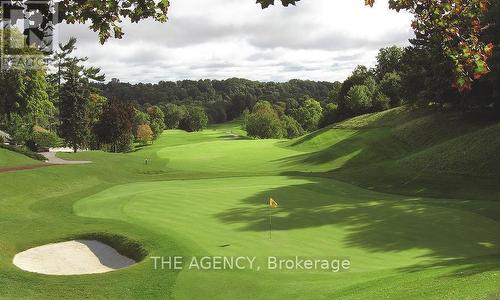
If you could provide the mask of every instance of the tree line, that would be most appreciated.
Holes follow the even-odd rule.
[[[130,150],[134,142],[146,144],[158,138],[164,128],[200,131],[210,123],[219,123],[241,118],[249,136],[260,138],[292,138],[353,116],[383,110],[402,105],[407,105],[439,109],[490,112],[498,115],[500,110],[500,58],[498,47],[491,53],[488,75],[477,77],[470,90],[459,90],[451,85],[449,79],[453,74],[454,63],[442,51],[442,45],[433,34],[417,34],[407,48],[392,46],[378,51],[376,67],[357,66],[344,82],[318,82],[298,79],[283,83],[254,81],[235,78],[224,80],[185,80],[176,82],[162,81],[157,84],[130,84],[114,79],[105,84],[99,69],[83,67],[84,58],[72,56],[77,41],[72,39],[49,58],[47,66],[42,68],[9,68],[0,70],[0,127],[10,133],[14,143],[23,144],[33,149],[65,143],[75,149],[82,148],[101,149],[118,152]],[[484,20],[493,25],[484,29],[481,40],[500,44],[500,26],[493,24],[500,16],[500,4],[494,2]],[[14,30],[2,29],[3,43],[13,42],[24,37]],[[16,54],[41,55],[38,51],[27,47]]]
[[[164,110],[154,105],[138,106],[113,96],[108,98],[104,96],[95,87],[96,82],[101,82],[106,79],[99,68],[85,67],[83,63],[87,59],[73,55],[76,45],[76,39],[72,38],[65,44],[61,44],[53,55],[46,57],[38,50],[28,47],[16,51],[16,55],[24,54],[39,58],[44,63],[35,67],[17,64],[0,70],[0,128],[8,132],[11,138],[10,143],[36,151],[64,145],[72,148],[75,152],[79,149],[100,149],[112,152],[123,152],[130,151],[135,143],[148,144],[159,138],[167,124]],[[194,106],[184,107],[179,107],[178,123],[174,126],[190,131],[197,131],[205,128],[209,120],[203,108]],[[6,43],[22,41],[23,37],[16,29],[4,29],[0,31],[4,37],[0,40]],[[11,47],[4,45],[2,54],[2,62],[9,63],[9,56]],[[172,121],[170,114],[167,120]]]
[[[389,0],[389,8],[397,11],[406,10],[414,16],[411,26],[416,36],[428,38],[439,45],[439,54],[446,57],[447,63],[451,65],[449,81],[454,83],[454,87],[460,91],[471,90],[475,80],[482,78],[491,70],[489,61],[496,45],[494,40],[484,39],[484,33],[486,29],[495,24],[497,19],[489,19],[490,6],[496,6],[499,1],[478,0]],[[69,24],[80,23],[88,23],[91,30],[98,33],[100,42],[104,43],[111,37],[120,39],[125,35],[121,25],[124,19],[129,19],[133,23],[148,19],[153,19],[159,22],[166,22],[170,1],[144,0],[110,0],[102,2],[90,0],[74,1],[61,1],[56,3],[49,1],[44,5],[24,0],[6,0],[3,6],[7,12],[3,15],[5,23],[17,23],[17,16],[8,13],[12,10],[38,10],[39,27],[29,29],[38,37],[45,35],[50,22],[65,22]],[[301,0],[256,0],[264,9],[279,2],[284,6],[294,5]],[[376,0],[364,0],[365,5],[372,7]],[[59,12],[54,19],[54,11]],[[58,9],[54,9],[53,5],[58,5]]]

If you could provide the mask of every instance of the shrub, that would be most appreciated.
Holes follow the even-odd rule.
[[[33,137],[32,139],[37,148],[38,149],[43,148],[47,148],[56,147],[61,145],[61,140],[55,133],[47,131],[36,131],[33,133]]]
[[[22,117],[17,114],[12,114],[10,121],[6,126],[6,130],[10,135],[12,144],[23,144],[30,139],[33,133],[33,126],[26,123]]]

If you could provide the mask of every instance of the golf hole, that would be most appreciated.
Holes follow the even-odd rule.
[[[136,260],[125,256],[119,253],[116,249],[97,240],[85,240],[74,240],[58,243],[49,244],[29,249],[19,253],[13,258],[13,264],[24,271],[35,273],[50,275],[77,275],[105,273],[125,268],[136,264]]]

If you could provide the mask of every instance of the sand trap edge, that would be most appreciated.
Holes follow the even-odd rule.
[[[13,264],[22,270],[29,272],[50,275],[59,275],[63,276],[76,275],[98,274],[110,272],[126,268],[136,264],[136,261],[120,254],[113,248],[97,240],[73,240],[64,242],[48,244],[29,249],[16,254],[13,259]]]

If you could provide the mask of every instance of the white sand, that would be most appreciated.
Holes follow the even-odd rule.
[[[127,267],[137,263],[133,260],[121,255],[114,249],[109,246],[97,241],[83,240],[76,240],[54,244],[50,244],[30,249],[26,251],[19,253],[14,257],[13,262],[16,266],[23,270],[36,273],[51,275],[75,275],[104,273]]]

